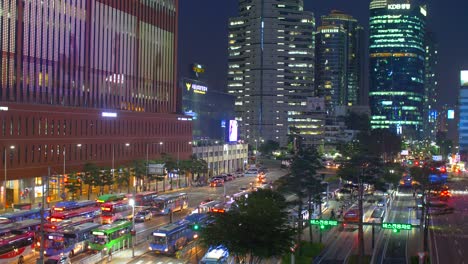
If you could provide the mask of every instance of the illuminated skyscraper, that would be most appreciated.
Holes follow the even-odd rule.
[[[370,69],[369,95],[371,111],[371,125],[372,129],[385,128],[410,137],[421,137],[423,128],[425,65],[425,48],[424,44],[426,8],[422,6],[416,5],[407,0],[373,0],[370,5],[370,39],[369,43]]]
[[[424,109],[423,123],[424,125],[424,136],[429,139],[435,139],[437,131],[437,127],[436,125],[438,112],[436,108],[437,98],[438,79],[438,75],[436,71],[436,67],[438,63],[438,47],[434,33],[430,32],[427,32],[425,38],[425,86]]]
[[[339,11],[333,10],[329,15],[321,17],[321,26],[318,27],[316,34],[316,79],[315,79],[318,95],[325,98],[327,111],[330,115],[336,106],[354,106],[360,104],[360,93],[362,89],[361,78],[362,63],[361,63],[363,43],[363,34],[362,27],[358,25],[357,20],[350,16]]]
[[[314,84],[314,39],[315,21],[312,13],[303,11],[303,0],[286,0],[282,1],[272,0],[244,0],[239,2],[239,16],[229,20],[229,45],[228,92],[236,97],[236,118],[239,122],[241,137],[250,143],[255,145],[255,141],[270,140],[278,141],[281,145],[285,145],[292,128],[298,128],[301,134],[307,142],[317,142],[314,138],[322,127],[323,120],[318,119],[309,110],[307,98],[313,96]]]

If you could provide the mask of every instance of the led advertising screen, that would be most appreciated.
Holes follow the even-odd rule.
[[[462,70],[464,71],[460,71],[460,85],[463,86],[468,87],[468,70]]]
[[[447,112],[447,119],[454,119],[455,117],[455,111],[453,109],[449,109]]]
[[[229,136],[228,138],[229,142],[237,142],[238,138],[238,124],[236,120],[229,120]]]

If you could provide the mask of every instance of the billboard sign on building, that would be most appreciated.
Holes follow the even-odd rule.
[[[468,70],[464,70],[460,71],[460,85],[463,87],[468,87]]]
[[[185,82],[185,86],[187,90],[197,94],[206,94],[208,90],[208,87],[205,85],[197,83],[191,81],[187,81]]]
[[[455,117],[455,111],[453,109],[449,109],[447,112],[447,119],[454,119]]]
[[[238,138],[238,125],[237,120],[229,120],[229,134],[228,141],[231,142],[237,142]]]
[[[308,97],[307,100],[307,110],[313,112],[324,112],[325,110],[325,98],[321,97]]]

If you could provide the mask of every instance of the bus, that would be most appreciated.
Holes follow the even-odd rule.
[[[111,202],[126,200],[128,199],[128,195],[126,194],[106,194],[99,196],[96,201],[99,205],[104,203]]]
[[[95,207],[96,205],[96,201],[86,200],[82,201],[66,201],[58,202],[52,209],[52,213],[57,213],[69,211],[78,209],[86,207]]]
[[[217,205],[223,202],[215,200],[214,200],[205,203],[201,203],[198,207],[198,208],[191,212],[193,213],[191,214],[196,213],[206,213],[211,212],[212,209]]]
[[[188,197],[186,193],[181,193],[177,194],[171,194],[158,196],[155,200],[155,204],[153,208],[155,212],[155,214],[166,215],[170,213],[171,211],[173,212],[182,210],[188,208]]]
[[[150,251],[160,254],[174,255],[176,251],[181,249],[188,243],[197,237],[189,224],[191,222],[187,220],[181,220],[174,223],[168,224],[157,229],[152,232],[153,238],[150,242],[149,247]]]
[[[35,232],[31,231],[16,230],[9,234],[4,236],[0,237],[0,263],[9,263],[13,262],[23,264],[26,258],[30,257],[34,257],[34,244]]]
[[[108,224],[112,223],[117,220],[124,219],[128,220],[132,219],[133,215],[133,207],[127,203],[129,202],[127,201],[119,201],[117,202],[111,202],[105,203],[101,205],[101,212],[102,210],[101,220],[102,224]]]
[[[72,226],[74,226],[89,222],[93,222],[94,219],[90,217],[80,216],[82,217],[77,217],[69,219],[64,220],[59,222],[50,222],[44,223],[44,231],[47,232],[56,232]]]
[[[358,224],[359,222],[359,210],[356,208],[351,208],[344,214],[343,219],[343,227],[345,227],[349,224]]]
[[[79,225],[67,227],[62,230],[58,232],[50,233],[45,236],[45,250],[44,254],[47,256],[64,255],[72,257],[77,254],[83,252],[88,249],[88,241],[91,235],[91,231],[96,229],[100,227],[100,224],[89,222],[91,223],[83,223]]]
[[[135,206],[146,206],[150,207],[150,206],[154,205],[155,198],[157,197],[157,192],[155,191],[147,191],[149,192],[144,192],[136,194],[135,199]]]
[[[130,221],[118,221],[112,224],[104,225],[92,231],[88,248],[95,251],[100,251],[105,250],[109,252],[117,250],[125,246],[130,246],[132,237],[131,238],[132,222]]]
[[[97,206],[89,207],[84,207],[67,211],[55,213],[52,213],[50,217],[48,218],[50,222],[57,222],[78,217],[86,217],[93,218],[93,219],[99,216],[100,216],[101,212],[100,207],[96,205]]]
[[[11,222],[15,222],[24,220],[29,219],[40,219],[41,215],[41,208],[33,208],[35,209],[27,210],[23,210],[14,212],[6,213],[0,215],[0,219],[4,219],[3,220],[7,219]],[[44,217],[48,217],[50,214],[50,209],[45,208],[44,211]]]

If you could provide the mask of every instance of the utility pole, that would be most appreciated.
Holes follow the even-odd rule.
[[[363,189],[362,176],[364,176],[364,165],[363,165],[361,173],[362,174],[358,176],[358,189],[359,187],[358,194],[359,218],[358,233],[358,263],[363,263],[364,259],[364,244],[363,223]]]
[[[45,239],[44,227],[45,219],[44,210],[45,212],[46,192],[48,192],[49,191],[48,184],[50,178],[51,170],[49,166],[48,169],[48,173],[46,177],[43,176],[41,180],[42,180],[42,200],[40,214],[41,219],[40,226],[40,253],[39,257],[36,261],[36,264],[43,264],[44,262],[44,253],[45,249],[44,245]],[[47,190],[45,190],[45,185],[47,182]]]

